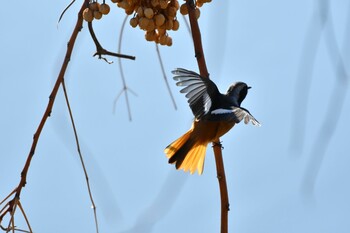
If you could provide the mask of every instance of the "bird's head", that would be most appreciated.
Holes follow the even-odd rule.
[[[242,82],[236,82],[230,86],[226,94],[227,96],[231,97],[232,101],[239,106],[240,106],[242,102],[245,98],[249,89],[251,88],[246,83]]]

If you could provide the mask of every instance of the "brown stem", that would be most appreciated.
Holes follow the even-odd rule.
[[[229,207],[228,192],[227,187],[224,167],[222,155],[222,150],[221,146],[220,139],[217,139],[217,141],[213,142],[213,147],[215,158],[217,171],[217,175],[220,189],[221,205],[221,233],[228,233],[228,215]],[[195,16],[195,5],[193,0],[187,0],[186,2],[189,14],[189,18],[193,40],[194,44],[195,56],[196,57],[201,77],[209,78],[209,74],[207,68],[201,40],[201,36],[199,27],[198,22]]]
[[[92,208],[94,212],[94,218],[95,222],[96,232],[97,233],[99,232],[97,215],[96,210],[96,206],[93,198],[91,189],[88,175],[84,161],[83,156],[81,152],[79,140],[78,135],[75,124],[72,111],[71,109],[69,100],[64,79],[62,79],[62,85],[66,102],[73,130],[77,148],[77,150],[80,160],[83,170],[85,177],[86,183],[91,204],[92,204]]]
[[[40,135],[48,117],[50,116],[56,96],[60,85],[64,76],[69,63],[75,42],[76,38],[82,27],[83,20],[82,13],[85,7],[89,0],[85,0],[78,14],[78,19],[76,25],[69,41],[67,45],[67,51],[59,74],[52,91],[49,97],[49,101],[43,116],[37,129],[33,137],[33,142],[30,151],[23,169],[21,173],[21,179],[16,192],[16,197],[19,197],[22,189],[26,183],[26,179],[31,160],[33,158],[35,151]]]
[[[105,58],[102,57],[102,55],[107,55],[122,58],[128,59],[135,60],[135,56],[126,55],[122,54],[116,53],[111,52],[103,48],[101,44],[99,42],[95,34],[92,26],[92,22],[89,22],[88,24],[88,28],[91,36],[95,44],[96,48],[96,53],[92,56],[98,56],[99,59],[103,59],[108,62]]]
[[[12,217],[17,204],[17,200],[19,200],[22,189],[26,184],[26,180],[31,161],[34,155],[35,151],[40,135],[48,117],[50,116],[56,96],[63,79],[70,60],[73,49],[77,36],[80,31],[82,27],[83,21],[82,13],[89,1],[90,0],[85,0],[78,14],[78,18],[73,32],[69,41],[67,45],[67,49],[65,57],[60,71],[54,86],[50,95],[48,104],[44,113],[37,129],[33,137],[33,141],[23,169],[21,173],[21,178],[16,190],[14,198],[9,202],[9,210]]]
[[[223,160],[222,155],[222,146],[219,140],[215,142],[213,142],[213,148],[215,157],[217,172],[217,177],[219,184],[221,199],[221,233],[227,233],[228,231],[228,220],[229,202],[227,186]]]
[[[28,219],[24,210],[20,201],[18,201],[18,205],[26,222],[27,225],[30,233],[31,233],[33,232]]]
[[[201,77],[209,77],[209,75],[206,64],[202,45],[200,29],[199,28],[198,22],[195,15],[195,5],[193,0],[187,0],[187,2],[186,2],[189,14],[189,18],[191,29],[194,44],[195,56],[196,57]]]

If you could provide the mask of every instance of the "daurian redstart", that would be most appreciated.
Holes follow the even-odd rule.
[[[206,149],[209,142],[217,142],[219,138],[229,131],[235,124],[243,120],[247,125],[250,121],[254,125],[260,126],[260,124],[250,113],[247,109],[240,107],[247,94],[249,88],[245,82],[237,82],[230,86],[226,94],[221,94],[218,89],[215,83],[208,78],[202,77],[197,73],[181,68],[177,68],[172,72],[176,81],[176,85],[185,87],[179,92],[185,93],[192,111],[195,117],[195,119],[189,131],[166,147],[164,151],[169,160],[170,165],[175,163],[176,169],[181,169],[188,171],[192,174],[197,170],[200,175],[203,171]]]

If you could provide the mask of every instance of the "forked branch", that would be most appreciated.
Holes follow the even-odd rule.
[[[78,34],[82,28],[83,23],[83,19],[82,14],[84,10],[88,4],[89,0],[85,0],[83,3],[79,12],[76,24],[69,41],[67,45],[67,49],[65,57],[60,71],[50,95],[48,104],[37,129],[33,137],[33,141],[23,169],[21,173],[21,178],[19,183],[17,187],[5,198],[0,202],[0,205],[4,203],[8,199],[13,196],[13,198],[6,203],[0,212],[0,224],[2,229],[4,229],[2,222],[5,216],[9,215],[10,220],[7,228],[4,228],[8,231],[11,230],[12,232],[20,230],[15,228],[14,217],[17,207],[19,207],[27,223],[30,232],[32,232],[27,216],[26,216],[23,208],[20,203],[20,196],[23,188],[27,182],[27,176],[30,165],[35,152],[36,147],[40,136],[44,126],[47,120],[51,113],[57,93],[65,75],[66,70],[68,66],[75,43]]]
[[[135,56],[126,55],[122,54],[116,53],[111,52],[103,48],[101,44],[99,42],[97,38],[93,29],[92,22],[88,22],[88,28],[91,36],[95,44],[96,48],[96,53],[92,56],[98,56],[99,59],[102,59],[109,63],[111,63],[105,58],[101,56],[104,55],[113,56],[115,57],[128,59],[135,60]]]

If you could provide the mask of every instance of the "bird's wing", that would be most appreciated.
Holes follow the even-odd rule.
[[[250,121],[253,125],[260,126],[262,125],[252,116],[248,110],[240,107],[233,107],[233,109],[216,109],[212,111],[211,112],[210,119],[213,120],[233,120],[237,123],[242,122],[240,121],[244,120],[244,124],[248,124]]]
[[[209,112],[213,104],[215,97],[220,95],[219,91],[217,87],[214,82],[213,82],[208,78],[203,78],[198,74],[192,71],[187,70],[182,68],[178,68],[171,72],[175,75],[173,80],[178,81],[176,84],[177,86],[181,86],[185,87],[179,91],[182,93],[187,93],[186,96],[188,98],[188,102],[193,113],[196,118],[198,119]]]

